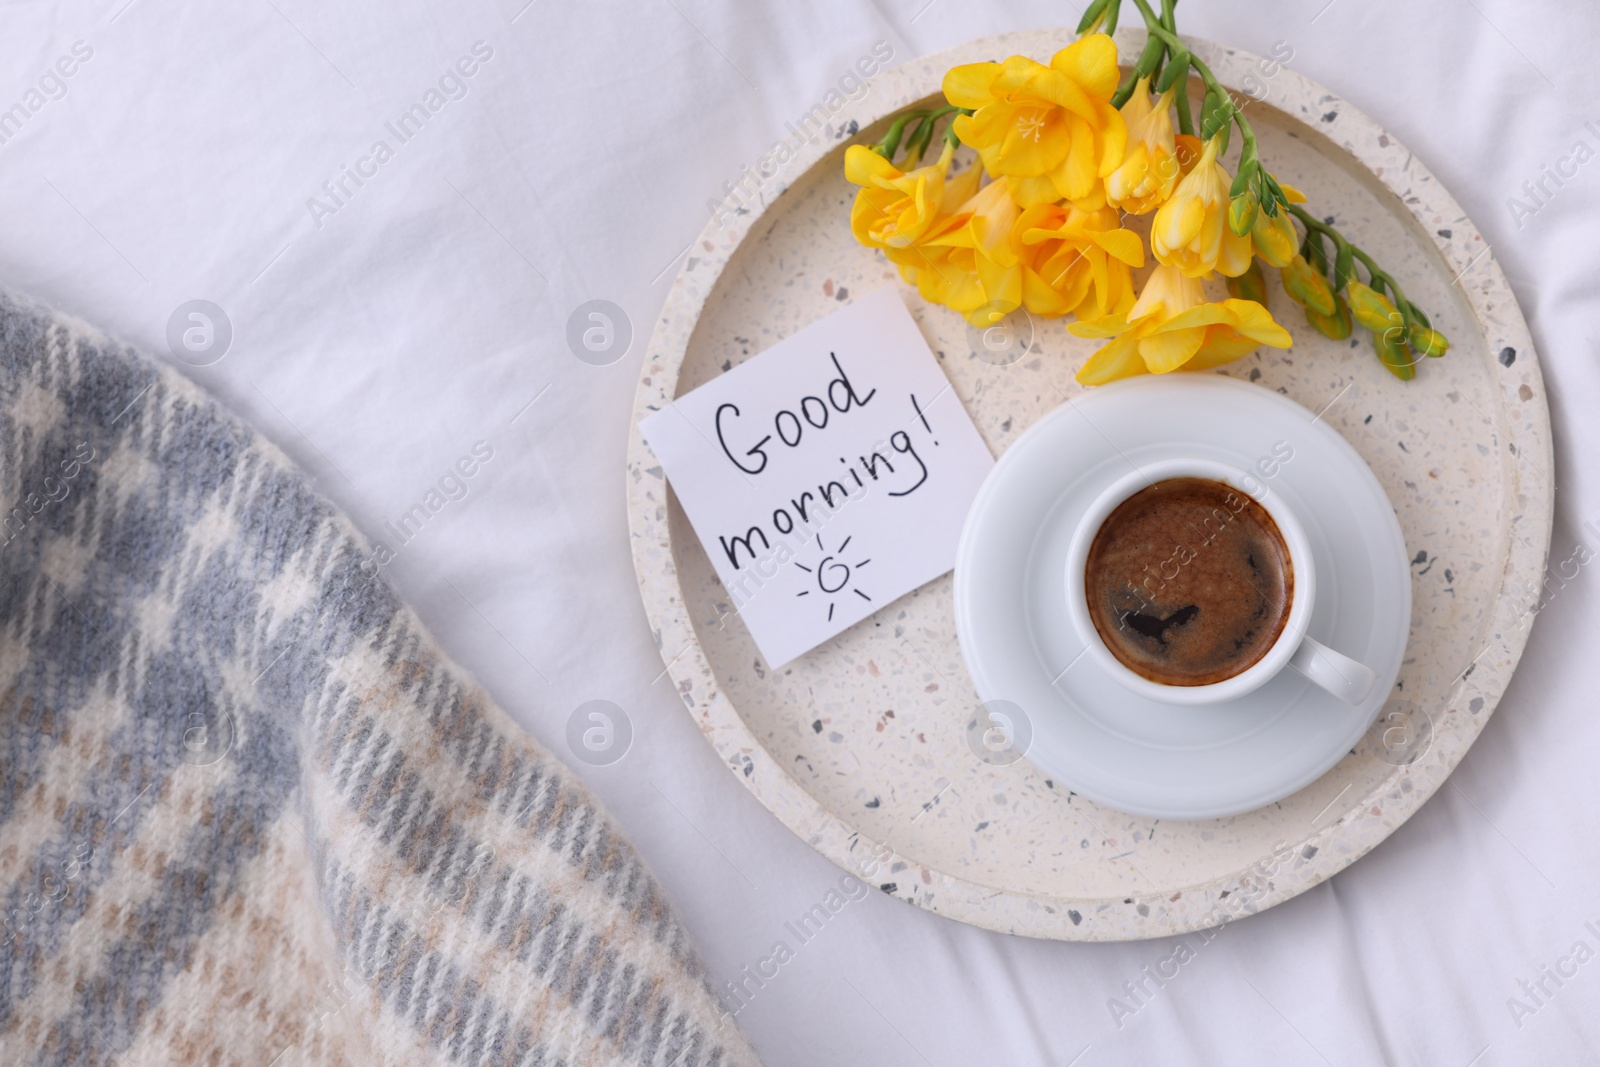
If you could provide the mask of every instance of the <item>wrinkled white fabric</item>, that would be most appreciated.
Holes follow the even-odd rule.
[[[626,709],[635,735],[624,763],[577,768],[641,847],[716,976],[731,977],[767,953],[786,921],[824,894],[840,873],[777,822],[718,762],[666,681],[638,599],[628,548],[622,475],[635,380],[651,323],[711,200],[881,40],[898,62],[997,31],[1076,22],[1076,3],[912,0],[786,4],[715,0],[371,2],[336,5],[280,0],[204,6],[109,0],[6,7],[0,17],[0,110],[40,87],[44,103],[0,147],[0,280],[159,353],[170,313],[194,297],[223,306],[236,334],[224,360],[186,372],[283,446],[372,537],[438,485],[483,440],[494,455],[387,567],[438,639],[538,739],[563,754],[569,713],[592,698]],[[1559,963],[1600,919],[1595,634],[1600,631],[1600,577],[1588,566],[1544,609],[1509,694],[1447,788],[1375,852],[1319,889],[1221,932],[1146,1007],[1117,1026],[1106,1002],[1172,944],[1083,945],[1036,942],[977,931],[872,893],[803,950],[738,1018],[768,1065],[1424,1064],[1446,1066],[1593,1062],[1600,1057],[1600,961]],[[1559,485],[1552,559],[1565,560],[1600,516],[1600,377],[1597,372],[1600,161],[1589,160],[1532,214],[1506,204],[1600,126],[1599,10],[1583,0],[1428,0],[1404,5],[1358,0],[1183,2],[1183,31],[1263,53],[1287,41],[1295,68],[1377,117],[1437,173],[1490,240],[1532,326],[1551,397]],[[636,334],[628,356],[603,368],[574,359],[564,339],[570,312],[593,298],[623,306]],[[1515,1019],[1507,1002],[1556,966],[1575,972]],[[385,131],[433,90],[443,104],[405,140]],[[57,83],[47,73],[81,41],[93,54]]]

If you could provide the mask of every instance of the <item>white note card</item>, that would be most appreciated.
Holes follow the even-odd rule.
[[[647,417],[640,425],[729,596],[769,666],[777,668],[952,568],[965,515],[994,461],[898,293],[886,287],[811,325]]]

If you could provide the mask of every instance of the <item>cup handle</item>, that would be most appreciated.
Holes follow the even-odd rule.
[[[1304,637],[1290,661],[1290,665],[1310,680],[1347,703],[1358,706],[1365,701],[1377,680],[1375,673],[1363,664],[1324,645],[1309,637]]]

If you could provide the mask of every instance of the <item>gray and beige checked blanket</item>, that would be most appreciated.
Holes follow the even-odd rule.
[[[733,1067],[757,1062],[716,1002],[686,937],[643,862],[573,776],[520,730],[439,649],[387,583],[360,570],[371,549],[278,450],[180,376],[81,324],[15,298],[0,295],[0,1049],[0,1064],[252,1064],[664,1065]]]

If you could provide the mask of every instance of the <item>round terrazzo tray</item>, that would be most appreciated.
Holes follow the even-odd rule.
[[[1202,928],[1282,902],[1330,877],[1377,845],[1437,790],[1485,725],[1521,656],[1545,563],[1554,506],[1550,430],[1543,383],[1523,317],[1483,238],[1444,188],[1402,145],[1350,105],[1282,65],[1196,41],[1192,47],[1247,104],[1267,162],[1388,268],[1455,344],[1445,359],[1424,361],[1414,382],[1399,383],[1377,362],[1363,333],[1343,343],[1317,336],[1273,281],[1272,308],[1297,339],[1289,352],[1264,349],[1219,371],[1284,392],[1344,434],[1373,469],[1396,508],[1412,560],[1413,608],[1407,656],[1393,697],[1366,738],[1323,778],[1279,803],[1232,818],[1178,823],[1131,816],[1073,795],[1025,761],[996,767],[974,756],[966,733],[977,703],[957,646],[949,576],[924,586],[779,671],[769,671],[736,616],[641,435],[633,431],[627,473],[631,539],[643,602],[680,695],[712,745],[759,800],[822,854],[893,895],[960,921],[1025,936],[1083,940],[1147,939]],[[1021,53],[1043,61],[1074,38],[1066,31],[1033,31],[973,42],[883,74],[826,135],[805,146],[747,211],[708,224],[673,286],[643,365],[633,421],[866,292],[900,282],[884,258],[855,244],[846,221],[854,190],[841,175],[845,144],[876,141],[887,116],[936,94],[949,66]],[[1072,376],[1094,344],[1070,337],[1058,321],[1038,321],[1035,348],[1009,367],[976,358],[960,316],[910,295],[908,302],[962,402],[997,455],[1046,412],[1082,393]],[[1118,35],[1123,57],[1138,54],[1143,33]]]

